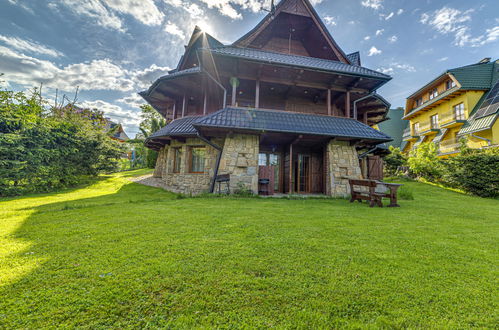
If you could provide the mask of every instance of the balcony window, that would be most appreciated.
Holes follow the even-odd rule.
[[[438,129],[439,127],[439,121],[438,114],[434,114],[436,115],[432,115],[430,118],[431,129]]]
[[[423,99],[422,98],[418,98],[416,101],[416,107],[418,107],[422,105],[423,101]]]
[[[429,94],[429,98],[430,100],[438,96],[438,92],[437,88],[435,88],[431,90]]]
[[[413,135],[418,135],[419,133],[419,122],[415,123],[413,125]]]
[[[190,172],[193,173],[204,173],[205,163],[205,148],[203,147],[191,147],[190,150],[191,151],[190,156]]]
[[[453,80],[449,80],[447,81],[446,82],[446,90],[453,88],[456,86],[455,82]]]
[[[465,120],[464,105],[463,103],[459,103],[459,104],[453,106],[454,118],[456,120]]]
[[[180,173],[181,167],[182,153],[182,149],[180,148],[174,148],[173,151],[173,173]]]

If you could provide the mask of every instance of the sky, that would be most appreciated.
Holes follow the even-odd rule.
[[[97,108],[114,120],[122,123],[128,135],[132,137],[138,132],[140,104],[144,103],[137,93],[148,88],[153,81],[175,67],[196,24],[225,44],[230,44],[254,27],[267,13],[260,8],[270,8],[268,0],[0,0],[0,61],[0,87],[12,90],[25,90],[42,85],[42,95],[49,100],[53,100],[57,89],[59,99],[64,94],[72,101],[78,85],[77,104],[84,107]],[[486,57],[497,59],[499,55],[499,0],[456,0],[448,1],[426,0],[311,0],[313,5],[326,24],[333,37],[345,53],[360,51],[363,66],[389,74],[394,78],[378,91],[395,107],[404,106],[406,97],[430,80],[448,69],[477,62]]]

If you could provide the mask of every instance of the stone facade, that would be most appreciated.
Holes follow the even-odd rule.
[[[246,189],[250,190],[257,195],[258,191],[258,164],[259,142],[259,136],[255,135],[235,134],[231,134],[226,137],[218,174],[230,174],[230,187],[233,192],[238,190],[240,185],[244,185]]]
[[[201,140],[196,138],[189,138],[184,142],[172,140],[170,145],[162,148],[159,153],[154,174],[154,176],[161,177],[168,187],[170,191],[186,194],[197,194],[209,191],[211,180],[213,176],[216,159],[218,155],[218,150],[207,144]],[[205,147],[205,160],[204,173],[190,173],[190,147]],[[174,154],[176,148],[180,148],[182,153],[180,165],[180,171],[174,174]],[[223,140],[213,140],[215,144],[222,146]]]
[[[354,178],[358,179],[362,178],[361,170],[359,165],[358,154],[354,146],[350,146],[348,142],[330,141],[327,146],[327,177],[326,194],[336,197],[345,197],[349,195],[350,191],[348,182],[348,178]]]

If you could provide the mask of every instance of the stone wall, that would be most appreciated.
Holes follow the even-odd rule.
[[[232,192],[237,191],[241,184],[256,194],[258,193],[258,164],[259,142],[259,136],[255,135],[235,134],[230,134],[226,137],[218,174],[230,174],[230,187]]]
[[[348,142],[330,141],[327,147],[327,169],[328,167],[326,193],[335,197],[345,197],[349,195],[350,191],[348,183],[348,178],[354,178],[358,179],[362,178],[361,170],[359,165],[358,154],[354,146],[350,146]]]
[[[197,194],[209,191],[211,180],[213,176],[216,159],[219,151],[212,147],[201,140],[196,138],[189,138],[184,142],[172,140],[170,145],[161,149],[158,158],[154,175],[160,176],[166,184],[170,191],[186,194]],[[200,146],[205,147],[205,164],[204,173],[190,173],[190,148]],[[174,156],[175,148],[181,148],[182,152],[182,156],[180,166],[180,171],[174,174]],[[213,142],[218,145],[223,146],[223,140],[213,140]]]

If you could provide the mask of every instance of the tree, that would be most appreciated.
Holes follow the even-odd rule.
[[[401,152],[400,148],[396,148],[392,146],[389,147],[390,154],[384,157],[385,165],[385,169],[388,175],[395,175],[397,171],[397,169],[401,166],[405,166],[407,163],[407,157]]]
[[[420,177],[430,181],[438,181],[442,178],[443,170],[441,161],[438,157],[438,148],[436,144],[432,142],[422,143],[415,149],[411,151],[408,160],[408,164],[411,172]]]
[[[139,128],[145,138],[148,138],[149,136],[163,127],[167,124],[166,120],[151,106],[146,104],[140,106],[142,112],[141,113],[142,122],[140,123]],[[147,148],[146,153],[146,166],[149,168],[154,168],[157,160],[158,154],[156,151]]]

